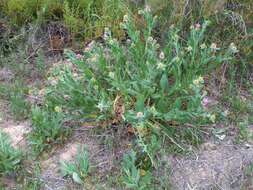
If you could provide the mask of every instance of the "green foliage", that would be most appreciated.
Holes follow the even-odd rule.
[[[78,16],[78,13],[75,12],[79,10],[77,10],[73,8],[71,9],[68,2],[66,0],[64,3],[64,21],[67,27],[70,29],[71,33],[76,33],[80,30],[80,26],[82,26],[83,22],[79,17],[75,17]]]
[[[63,113],[57,112],[51,112],[45,108],[33,107],[31,113],[32,127],[32,131],[29,135],[30,142],[32,146],[34,151],[39,154],[40,153],[44,150],[49,150],[54,145],[60,144],[65,140],[69,133],[69,130],[65,129],[63,125],[64,122],[63,117]]]
[[[202,100],[206,95],[204,88],[204,80],[202,76],[211,72],[224,62],[232,59],[237,48],[232,44],[229,48],[224,49],[213,43],[209,46],[204,40],[205,30],[209,22],[205,22],[201,25],[197,24],[191,27],[191,31],[189,37],[183,40],[179,38],[179,30],[175,28],[171,28],[166,45],[162,48],[152,36],[152,32],[155,25],[155,18],[147,11],[138,11],[144,18],[146,27],[139,31],[130,16],[126,15],[121,25],[127,32],[129,39],[126,46],[121,44],[116,40],[112,38],[111,31],[106,27],[104,33],[105,45],[93,42],[85,51],[83,55],[78,55],[67,50],[66,54],[69,59],[74,65],[57,71],[49,78],[54,80],[53,84],[48,87],[46,98],[46,102],[52,109],[59,104],[74,120],[89,121],[109,121],[118,116],[116,112],[119,103],[123,111],[120,116],[121,122],[127,122],[131,124],[138,139],[138,143],[145,154],[145,157],[150,161],[152,166],[155,166],[154,156],[159,147],[159,138],[153,135],[156,128],[160,130],[159,134],[163,133],[175,146],[178,152],[187,150],[179,144],[183,143],[193,145],[197,145],[201,142],[199,127],[187,128],[182,127],[178,129],[175,127],[186,125],[196,126],[206,124],[209,122],[215,122],[215,115],[205,111],[202,105]]]
[[[142,169],[137,168],[136,163],[137,158],[136,157],[136,153],[133,151],[129,152],[131,153],[125,155],[123,159],[122,167],[123,177],[123,182],[126,186],[127,188],[131,189],[140,190],[149,189],[150,187],[151,182],[152,178],[151,173]]]
[[[47,70],[46,69],[46,65],[45,61],[46,59],[44,55],[43,56],[43,52],[39,51],[38,54],[38,58],[37,56],[35,64],[36,64],[36,69],[40,77],[41,75],[41,77],[45,76]]]
[[[252,39],[252,26],[251,22],[249,18],[253,16],[251,9],[250,1],[247,0],[241,1],[232,0],[234,1],[223,1],[223,8],[220,4],[220,9],[216,11],[212,11],[213,13],[208,15],[209,19],[213,22],[209,29],[207,35],[210,41],[215,41],[220,44],[225,45],[232,43],[234,43],[237,45],[240,56],[238,56],[232,61],[226,65],[228,74],[227,79],[227,87],[230,92],[230,97],[235,92],[234,88],[239,88],[243,85],[245,87],[249,79],[250,73],[252,67],[251,62],[253,54],[249,53],[253,46]],[[210,2],[210,4],[215,5],[215,2]],[[207,12],[209,8],[207,6],[206,10]]]
[[[251,177],[253,181],[253,175],[252,177],[253,173],[253,163],[251,163],[246,169],[245,173],[247,176],[251,176]]]
[[[96,32],[97,34],[96,33],[97,36],[102,34],[105,27],[110,27],[111,31],[115,38],[124,39],[125,37],[125,32],[120,27],[120,23],[123,16],[126,12],[129,12],[129,9],[127,5],[126,1],[118,0],[105,0],[104,3],[102,11],[102,15],[100,16],[100,20],[98,21],[98,25],[99,27]]]
[[[146,124],[143,123],[137,126],[136,126],[138,138],[138,141],[137,141],[139,148],[140,146],[141,151],[138,151],[137,157],[136,164],[139,168],[146,170],[148,170],[152,168],[152,166],[155,166],[156,168],[156,156],[161,146],[161,139],[160,135],[157,130],[156,132],[155,130],[151,131],[151,135],[149,134],[147,134],[149,128],[153,128],[152,123],[149,123],[150,126],[149,127],[147,122]]]
[[[81,0],[77,1],[64,1],[64,21],[66,25],[74,36],[84,37],[88,40],[102,36],[104,26],[111,26],[113,32],[117,37],[121,37],[124,35],[122,30],[118,27],[120,19],[123,15],[123,12],[127,9],[125,5],[122,0],[108,0],[104,1],[96,0],[98,1],[88,0]]]
[[[15,118],[18,120],[24,119],[28,117],[28,114],[30,110],[30,106],[26,98],[25,94],[27,94],[28,89],[24,87],[21,83],[17,82],[13,86],[10,93],[10,100],[9,98],[10,104],[10,109]]]
[[[20,169],[21,165],[22,157],[22,153],[12,147],[8,136],[4,133],[1,130],[0,133],[0,176],[11,174],[11,173],[16,172]]]
[[[248,121],[247,120],[243,122],[240,122],[238,128],[239,126],[239,133],[237,139],[238,144],[240,142],[253,142],[253,132],[251,128],[250,130],[250,125]]]
[[[9,0],[4,2],[4,10],[9,17],[12,23],[15,24],[19,25],[19,26],[23,24],[31,21],[35,18],[36,18],[37,11],[39,7],[39,1],[29,0]]]
[[[8,90],[9,86],[5,84],[0,84],[0,97],[3,98],[7,98],[8,97],[8,93],[7,93],[9,89]]]
[[[11,113],[16,120],[22,120],[27,118],[30,110],[30,105],[27,100],[26,94],[28,94],[28,90],[21,81],[21,80],[18,81],[10,84],[4,83],[0,84],[0,97],[4,99],[9,101]]]
[[[63,3],[65,1],[59,0],[42,0],[41,3],[41,9],[43,10],[41,10],[45,18],[46,19],[51,20],[49,19],[56,20],[61,20],[63,17],[63,11],[64,13],[63,8],[64,8]]]
[[[203,79],[201,75],[206,74],[214,69],[224,61],[230,59],[231,52],[226,50],[219,50],[215,43],[210,46],[204,44],[203,39],[207,23],[206,21],[201,28],[192,28],[191,34],[188,39],[182,42],[177,34],[178,30],[174,29],[170,32],[166,47],[160,49],[158,43],[151,36],[155,21],[149,13],[143,12],[146,22],[147,27],[142,31],[137,31],[130,18],[125,16],[125,22],[122,26],[127,30],[131,43],[126,48],[110,36],[110,32],[107,28],[103,36],[106,38],[106,44],[104,48],[101,44],[93,44],[93,47],[85,53],[85,59],[80,55],[76,56],[73,52],[67,52],[67,56],[77,67],[77,71],[73,72],[69,67],[65,69],[54,76],[58,82],[54,87],[49,90],[47,97],[49,104],[56,105],[61,105],[71,113],[90,120],[102,120],[114,116],[113,103],[119,95],[123,99],[125,110],[124,119],[133,124],[142,123],[146,121],[157,122],[161,125],[165,125],[169,122],[182,123],[200,123],[206,116],[201,104],[202,99],[205,94],[202,92],[203,84]],[[143,34],[144,40],[142,38],[141,34]]]
[[[30,22],[32,22],[38,18],[41,13],[42,13],[44,18],[47,19],[55,19],[53,20],[62,19],[63,17],[63,1],[59,0],[2,0],[3,2],[1,3],[2,7],[0,5],[0,10],[1,8],[9,18],[12,24],[19,26],[21,26]]]
[[[33,162],[29,168],[25,168],[22,170],[22,174],[19,176],[19,180],[22,179],[22,183],[18,183],[16,188],[18,189],[33,190],[37,190],[41,189],[42,182],[41,179],[41,173],[40,169],[39,162]],[[31,161],[30,159],[29,162]]]
[[[90,167],[89,158],[87,150],[84,148],[82,149],[81,150],[79,146],[79,150],[76,159],[74,163],[69,162],[61,161],[61,169],[63,176],[71,176],[74,181],[79,184],[82,184],[87,176],[89,175]]]
[[[73,1],[67,0],[62,1],[60,0],[8,0],[10,1],[5,0],[0,4],[0,8],[8,17],[12,25],[21,26],[37,19],[52,20],[56,20],[63,21],[70,31],[73,37],[85,37],[85,39],[89,40],[95,37],[98,37],[102,35],[103,29],[106,25],[111,26],[116,36],[123,37],[123,31],[118,27],[120,18],[123,16],[124,11],[126,11],[126,7],[122,0],[105,0],[107,1],[99,0],[94,1],[92,0],[77,0]]]

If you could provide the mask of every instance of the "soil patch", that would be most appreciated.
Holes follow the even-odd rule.
[[[169,159],[171,163],[172,170],[171,181],[174,185],[174,189],[183,190],[193,189],[198,190],[211,190],[215,189],[234,190],[238,190],[243,188],[245,181],[249,181],[248,177],[245,175],[245,171],[249,165],[253,163],[253,146],[235,145],[230,142],[223,142],[218,144],[207,142],[209,143],[204,143],[198,152],[196,152],[194,156],[184,157],[174,157]],[[253,189],[253,184],[247,184],[246,190]]]
[[[70,141],[66,144],[62,148],[57,150],[49,159],[42,161],[41,165],[42,169],[41,173],[41,177],[44,184],[43,187],[44,190],[63,190],[67,189],[74,190],[82,189],[81,187],[75,184],[72,180],[68,178],[64,178],[61,174],[60,169],[60,161],[66,161],[73,162],[78,154],[78,149],[82,147],[86,147],[89,153],[90,163],[91,161],[91,166],[95,166],[96,174],[98,176],[103,174],[111,169],[113,165],[113,159],[112,155],[109,150],[104,147],[96,138],[89,134],[89,132],[84,128],[83,132],[81,127],[74,134]],[[90,189],[94,188],[91,185],[89,188]]]

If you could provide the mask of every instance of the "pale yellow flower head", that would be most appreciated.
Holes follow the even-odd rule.
[[[204,43],[200,45],[201,50],[202,49],[206,49],[207,47],[205,43]]]
[[[108,74],[110,78],[114,79],[115,75],[115,73],[113,72],[109,72],[109,74]]]
[[[201,77],[196,78],[198,79],[193,80],[193,84],[197,86],[199,86],[199,85],[204,83],[204,81],[203,77],[199,76]]]
[[[232,53],[238,53],[239,51],[234,43],[231,43],[229,47],[229,49],[230,49]]]
[[[143,118],[144,116],[143,112],[137,112],[136,117],[139,119]]]
[[[128,22],[129,20],[129,16],[128,15],[124,15],[123,20],[124,22]]]
[[[142,10],[138,10],[138,14],[140,15],[144,14],[144,11]]]
[[[190,46],[189,46],[185,49],[189,52],[191,52],[193,48]]]
[[[210,47],[213,52],[214,52],[220,49],[221,48],[218,48],[216,43],[212,43]]]
[[[151,12],[151,7],[148,5],[146,5],[144,11],[147,12]]]
[[[56,106],[54,110],[56,110],[54,111],[58,113],[62,112],[62,108],[58,106]]]
[[[166,57],[165,56],[164,52],[160,52],[159,58],[162,60]]]
[[[209,118],[211,122],[215,123],[216,117],[214,114],[211,114]]]
[[[149,43],[152,43],[154,39],[153,38],[152,36],[149,36],[147,40]]]
[[[157,67],[157,69],[161,70],[165,70],[166,66],[166,65],[161,62],[158,62]]]

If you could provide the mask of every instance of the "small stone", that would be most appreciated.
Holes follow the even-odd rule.
[[[206,144],[205,142],[202,146],[204,150],[216,150],[217,148],[216,144],[215,144],[208,142]]]

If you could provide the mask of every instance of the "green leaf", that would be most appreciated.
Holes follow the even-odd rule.
[[[74,181],[75,182],[79,184],[82,184],[84,182],[82,180],[76,172],[75,171],[72,175],[72,177]]]
[[[164,73],[161,78],[160,83],[160,87],[162,88],[163,92],[168,92],[169,87],[168,78],[167,74],[165,73]]]
[[[145,99],[143,95],[138,95],[136,105],[136,111],[139,112],[143,112],[144,111],[145,103]]]
[[[166,113],[168,111],[169,107],[167,106],[167,102],[163,99],[165,98],[160,98],[160,100],[158,100],[157,105],[157,109],[159,112]]]
[[[182,102],[180,98],[177,98],[175,101],[174,106],[176,109],[180,109],[181,108]]]

